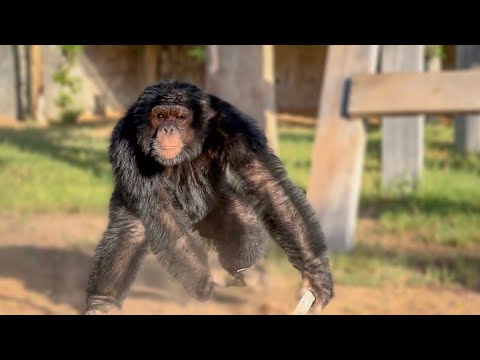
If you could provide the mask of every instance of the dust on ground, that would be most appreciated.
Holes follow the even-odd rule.
[[[105,228],[107,220],[106,215],[90,214],[40,214],[28,216],[3,216],[0,225],[0,314],[80,314],[84,310],[86,285],[94,248]],[[266,263],[266,272],[263,277],[253,270],[248,279],[250,286],[242,288],[226,288],[219,290],[211,300],[203,303],[189,298],[178,284],[171,282],[153,256],[149,256],[142,267],[122,309],[122,314],[290,314],[296,304],[300,278],[294,269],[289,270]],[[321,314],[480,314],[480,294],[476,291],[458,287],[435,287],[431,286],[401,287],[393,284],[383,287],[346,286],[336,284],[336,296]],[[212,270],[214,278],[221,284],[227,277],[212,255]],[[361,218],[359,229],[370,233],[375,225],[371,220]],[[413,246],[406,241],[407,246]]]

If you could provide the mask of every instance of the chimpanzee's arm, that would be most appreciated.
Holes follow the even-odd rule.
[[[274,240],[286,253],[292,265],[301,272],[305,287],[313,292],[317,300],[316,305],[323,307],[327,304],[333,295],[333,284],[326,252],[326,243],[319,222],[314,213],[303,192],[289,180],[281,162],[271,151],[267,146],[258,146],[257,148],[247,145],[239,147],[236,143],[234,154],[230,157],[231,181],[243,193],[245,198],[257,212]],[[244,157],[239,153],[243,151]]]

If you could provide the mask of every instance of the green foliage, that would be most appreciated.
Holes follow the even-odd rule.
[[[63,53],[66,57],[68,62],[74,63],[76,58],[81,52],[84,46],[80,45],[60,45],[61,48]]]
[[[446,55],[445,50],[443,45],[426,45],[425,48],[425,55],[427,59],[433,58],[434,57],[438,57],[442,60],[444,60]]]
[[[187,54],[191,57],[196,61],[200,63],[204,63],[206,59],[206,47],[203,45],[198,45],[189,50]]]
[[[81,88],[81,78],[72,76],[71,71],[76,61],[76,59],[82,50],[82,45],[59,45],[66,60],[65,64],[60,65],[59,69],[53,74],[53,80],[61,86],[61,88],[55,101],[56,106],[60,107],[61,113],[61,121],[67,123],[71,123],[75,122],[82,110],[74,106],[74,101],[73,97]]]

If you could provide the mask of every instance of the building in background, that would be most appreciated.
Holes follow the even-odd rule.
[[[81,110],[83,115],[100,115],[110,113],[122,113],[147,85],[166,79],[176,79],[191,82],[200,86],[205,86],[205,58],[200,46],[194,45],[84,45],[71,70],[71,76],[81,79],[79,91],[72,95],[74,104]],[[58,119],[61,111],[56,103],[62,87],[53,79],[54,75],[66,61],[60,45],[0,45],[0,117],[23,119],[32,117],[49,120]],[[275,50],[275,91],[278,112],[298,115],[315,116],[317,112],[327,50],[327,45],[276,45]],[[454,67],[455,45],[445,45],[441,67],[449,69]]]
[[[139,94],[145,86],[164,79],[176,79],[190,82],[204,87],[205,79],[205,60],[202,56],[201,47],[189,45],[85,45],[75,61],[70,76],[81,79],[79,91],[73,95],[73,101],[84,115],[102,114],[112,112],[123,112]],[[60,108],[55,104],[62,87],[53,78],[55,73],[67,62],[60,46],[56,45],[37,45],[39,54],[34,57],[32,46],[14,45],[1,45],[0,50],[0,117],[18,118],[23,119],[32,117],[32,113],[49,120],[56,119],[60,116]],[[316,115],[327,45],[283,45],[275,47],[275,72],[277,108],[279,112],[307,115]],[[32,109],[33,105],[40,109]]]

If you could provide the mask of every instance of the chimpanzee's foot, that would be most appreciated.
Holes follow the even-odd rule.
[[[232,273],[232,278],[228,279],[226,282],[225,286],[228,287],[246,287],[247,285],[246,281],[245,280],[245,276],[244,272],[247,270],[253,269],[254,267],[255,266],[251,266],[251,267],[240,269],[235,273]]]
[[[114,315],[120,313],[120,308],[121,304],[115,299],[111,297],[107,296],[89,296],[87,300],[87,308],[84,314],[87,315]]]

